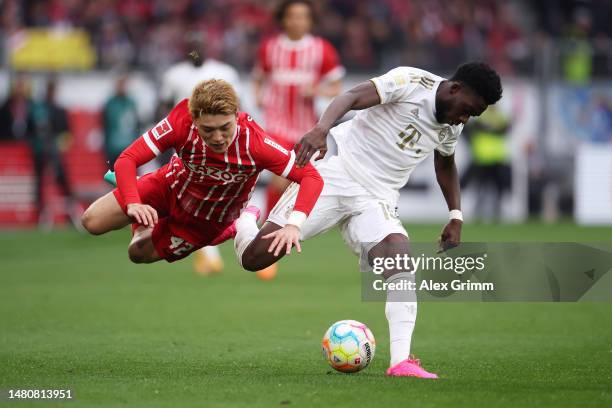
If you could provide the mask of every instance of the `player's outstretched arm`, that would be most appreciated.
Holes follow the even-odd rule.
[[[318,159],[323,158],[327,150],[326,141],[327,134],[333,125],[348,112],[351,110],[359,110],[368,108],[380,104],[381,101],[375,86],[370,80],[357,85],[353,88],[335,98],[326,109],[315,127],[302,137],[296,159],[296,164],[301,167],[308,163],[313,154],[318,151],[320,152]]]
[[[434,153],[434,163],[437,181],[442,191],[451,215],[449,222],[442,231],[439,242],[440,246],[440,250],[450,249],[459,245],[461,237],[461,229],[463,222],[460,215],[460,187],[458,174],[453,154],[449,156],[444,156],[436,150]]]
[[[314,166],[310,164],[302,168],[295,167],[288,173],[287,178],[299,184],[299,188],[293,210],[289,215],[287,224],[282,228],[262,236],[262,239],[269,241],[268,253],[273,253],[275,258],[282,253],[289,255],[293,246],[295,246],[297,251],[301,253],[301,247],[299,242],[301,227],[314,207],[323,188],[324,183],[322,178]]]

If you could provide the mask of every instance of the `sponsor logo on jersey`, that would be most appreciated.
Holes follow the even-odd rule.
[[[406,84],[406,80],[404,76],[402,75],[395,75],[394,77],[394,81],[397,86],[400,87],[404,86]]]
[[[158,140],[162,137],[169,133],[173,130],[167,118],[165,118],[157,124],[151,131],[151,132],[157,141]]]
[[[314,83],[316,78],[314,73],[310,70],[292,69],[281,69],[283,68],[273,71],[272,76],[272,82],[277,84],[286,85],[310,85]]]
[[[245,181],[250,175],[246,173],[234,173],[219,168],[191,163],[188,162],[184,164],[192,171],[196,173],[205,175],[214,179],[222,181],[228,183],[237,183]]]
[[[288,150],[284,148],[280,145],[274,141],[266,137],[265,139],[264,137],[264,143],[265,143],[280,151],[281,152],[286,155],[290,155],[289,154]]]

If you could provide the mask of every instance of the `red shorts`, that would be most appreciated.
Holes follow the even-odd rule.
[[[166,177],[167,169],[164,165],[159,169],[140,178],[137,182],[138,191],[143,204],[147,204],[156,209],[159,219],[152,232],[152,241],[157,252],[162,259],[171,262],[184,258],[201,247],[207,246],[214,242],[225,229],[230,226],[231,222],[220,223],[197,218],[186,212],[179,205],[175,194],[171,189]],[[114,189],[113,193],[122,210],[126,213],[126,205],[118,189]],[[134,223],[133,229],[140,224]]]

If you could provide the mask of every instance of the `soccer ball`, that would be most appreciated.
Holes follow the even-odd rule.
[[[349,373],[360,371],[368,366],[374,357],[376,344],[373,334],[366,325],[354,320],[344,320],[334,323],[326,332],[322,341],[322,349],[324,358],[326,358],[331,367],[340,372]]]

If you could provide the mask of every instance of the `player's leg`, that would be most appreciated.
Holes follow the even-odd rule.
[[[194,246],[173,235],[169,229],[170,211],[174,197],[171,192],[165,176],[166,172],[164,166],[156,171],[149,173],[138,179],[137,186],[142,203],[149,205],[157,210],[159,221],[152,227],[148,227],[132,224],[133,237],[128,247],[128,254],[133,263],[149,263],[158,261],[169,256],[165,249],[184,251],[185,245],[190,251]],[[95,235],[122,228],[133,222],[126,214],[126,205],[117,189],[115,189],[94,202],[85,212],[82,218],[83,226],[90,232]],[[110,172],[105,175],[105,181],[115,185],[114,173]]]
[[[86,209],[81,218],[81,222],[84,228],[90,233],[94,235],[99,235],[114,230],[120,229],[131,223],[131,219],[125,214],[116,197],[113,192],[109,192],[94,202]]]
[[[371,198],[357,198],[352,206],[358,211],[341,228],[342,234],[349,245],[356,251],[362,250],[367,251],[367,260],[371,263],[374,258],[394,258],[398,255],[402,256],[410,256],[410,251],[408,235],[394,212],[386,202]],[[387,375],[415,376],[425,378],[437,378],[437,376],[422,369],[417,361],[410,359],[411,341],[416,321],[417,311],[416,292],[405,289],[387,290],[387,298],[385,306],[385,314],[388,321],[390,337],[390,346],[391,362]],[[414,281],[415,275],[409,271],[393,269],[384,270],[383,276],[387,282]],[[408,288],[407,284],[402,285],[390,285],[390,287]]]
[[[84,213],[81,221],[84,228],[93,235],[99,235],[114,230],[123,228],[131,223],[131,219],[124,213],[113,192],[110,192],[105,195],[94,202]],[[151,239],[153,228],[141,226],[135,226],[133,236],[128,248],[128,253],[131,261],[135,263],[147,263],[154,262],[161,259],[157,253]]]
[[[283,228],[272,222],[266,222],[262,228],[258,229],[256,222],[249,220],[249,216],[240,217],[243,218],[238,221],[241,225],[237,227],[237,231],[241,231],[241,234],[237,234],[235,241],[235,248],[240,262],[243,268],[249,271],[255,272],[269,267],[279,260],[286,254],[283,250],[276,256],[267,250],[271,242],[262,238],[263,236]],[[254,237],[249,239],[250,235]],[[242,246],[245,249],[241,250]]]
[[[287,189],[273,210],[260,231],[256,222],[257,218],[255,214],[244,211],[236,222],[236,236],[234,240],[234,246],[240,264],[249,271],[258,271],[271,265],[284,256],[283,250],[277,257],[268,251],[271,241],[262,237],[283,227],[288,222],[287,218],[294,206],[298,191],[300,185],[293,183]],[[324,190],[301,229],[301,239],[304,240],[328,230],[338,224],[343,215],[339,206],[337,197],[327,194],[324,186]]]
[[[141,226],[136,227],[131,241],[128,247],[128,253],[130,260],[134,263],[151,263],[156,262],[162,259],[155,247],[153,240],[153,231],[157,226],[153,228]]]

